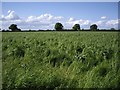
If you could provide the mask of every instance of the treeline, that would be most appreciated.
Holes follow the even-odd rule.
[[[74,26],[70,29],[64,29],[64,26],[60,23],[59,22],[55,24],[54,29],[55,30],[48,30],[50,29],[44,30],[30,30],[32,29],[28,30],[22,30],[18,28],[16,24],[11,24],[8,28],[10,29],[8,30],[2,30],[2,32],[32,32],[45,31],[119,31],[114,28],[108,29],[98,29],[98,26],[95,24],[91,25],[89,29],[81,29],[80,24],[78,24],[72,25]]]

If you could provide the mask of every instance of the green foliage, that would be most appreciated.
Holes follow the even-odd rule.
[[[18,29],[16,24],[12,24],[9,26],[9,30],[10,28],[13,32],[17,31],[21,31],[22,30]]]
[[[9,32],[4,32],[2,36],[2,63],[3,69],[2,73],[3,83],[3,90],[17,90],[21,88],[30,89],[42,89],[51,88],[55,90],[57,89],[64,88],[119,88],[120,86],[120,57],[119,59],[120,49],[119,42],[118,33],[114,32],[24,32],[26,33],[16,32],[11,33]]]
[[[54,29],[58,31],[63,30],[63,25],[60,23],[56,23],[54,28],[56,28]]]
[[[114,31],[115,29],[116,28],[112,28],[110,29]]]
[[[95,31],[96,31],[98,26],[95,24],[94,24],[90,26],[90,30]]]
[[[80,25],[78,24],[76,24],[71,28],[76,31],[80,30]]]

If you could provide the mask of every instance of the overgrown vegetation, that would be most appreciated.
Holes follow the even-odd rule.
[[[3,78],[3,90],[13,90],[13,89],[17,90],[21,88],[27,88],[35,90],[35,89],[39,90],[40,89],[51,88],[55,90],[55,89],[62,88],[120,88],[120,57],[119,59],[120,54],[119,39],[118,37],[120,36],[117,32],[28,32],[24,33],[20,32],[4,32],[2,36],[2,43],[3,41],[2,50],[2,54],[3,70],[2,74]]]

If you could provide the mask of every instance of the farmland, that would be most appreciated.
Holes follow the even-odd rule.
[[[35,89],[42,88],[51,88],[55,89],[62,88],[120,88],[120,60],[119,56],[120,56],[119,36],[118,32],[81,32],[78,31],[74,32],[3,32],[2,37],[2,61],[3,69],[2,73],[3,85],[3,90],[10,89],[29,88]]]

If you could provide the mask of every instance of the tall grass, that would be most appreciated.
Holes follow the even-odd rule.
[[[41,89],[50,88],[54,89],[63,88],[120,88],[120,49],[119,42],[118,33],[114,32],[28,32],[24,33],[20,32],[5,32],[4,34],[3,32],[2,43],[3,41],[2,49],[2,53],[3,75],[3,90],[12,89],[28,88],[30,89],[43,88]]]

